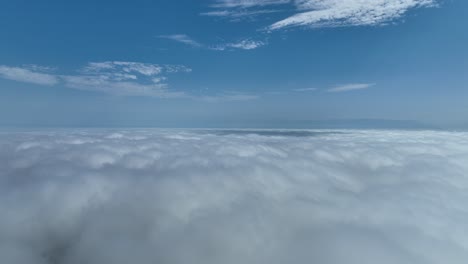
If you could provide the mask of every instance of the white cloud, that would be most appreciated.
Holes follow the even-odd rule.
[[[160,79],[152,79],[152,83],[148,83],[148,84],[121,79],[113,80],[109,79],[107,75],[84,75],[82,76],[64,76],[62,77],[67,87],[76,89],[101,92],[117,95],[126,96],[144,96],[167,97],[176,97],[183,96],[183,93],[171,92],[167,90],[168,86],[166,83],[161,83]]]
[[[213,4],[209,6],[213,11],[203,12],[199,15],[207,16],[222,17],[226,17],[233,21],[237,21],[265,14],[280,12],[283,11],[279,8],[283,5],[290,4],[292,0],[215,0]]]
[[[335,87],[327,90],[329,92],[335,92],[333,93],[340,92],[345,92],[357,90],[367,89],[373,86],[375,86],[375,84],[368,84],[364,83],[362,84],[348,84]]]
[[[113,61],[107,61],[103,62],[92,62],[78,71],[74,74],[67,74],[61,75],[57,74],[45,73],[51,69],[35,65],[20,68],[16,67],[0,66],[0,77],[17,81],[22,82],[32,83],[40,85],[55,85],[62,81],[64,86],[75,89],[101,92],[118,95],[127,96],[144,96],[167,97],[176,97],[185,96],[183,92],[176,92],[168,90],[167,75],[182,72],[191,72],[191,69],[182,65],[163,65],[135,62]]]
[[[215,9],[214,14],[218,16],[225,16],[229,17],[238,14],[261,11],[268,7],[274,7],[276,11],[288,11],[294,8],[296,13],[272,24],[268,29],[275,30],[296,26],[319,27],[353,26],[376,25],[380,25],[385,24],[401,17],[408,11],[414,8],[427,7],[436,6],[437,0],[324,0],[264,1],[260,0],[244,1],[218,0],[211,7]],[[280,4],[288,7],[278,6]]]
[[[77,263],[101,264],[154,263],[270,263],[389,264],[399,263],[432,264],[440,263],[463,264],[468,261],[468,196],[466,192],[468,185],[468,133],[420,131],[285,131],[273,130],[251,131],[188,131],[158,130],[136,131],[75,130],[56,132],[0,133],[0,211],[5,212],[0,219],[0,263],[72,264]]]
[[[0,65],[0,78],[2,78],[16,81],[29,83],[41,85],[54,85],[58,83],[59,79],[55,76],[46,72],[49,68],[40,67],[35,65],[31,65],[24,67],[13,67],[2,65]]]
[[[147,76],[152,76],[161,74],[165,67],[157,64],[144,63],[136,62],[112,61],[107,61],[105,62],[92,62],[87,65],[83,70],[83,72],[88,73],[98,73],[107,72],[111,74],[121,74],[121,73],[125,74],[136,73],[141,74]]]
[[[164,35],[159,37],[162,38],[167,39],[179,42],[190,46],[197,47],[201,47],[205,46],[191,38],[187,35],[183,34],[176,34],[172,35]]]
[[[231,21],[238,21],[243,18],[248,17],[257,16],[263,14],[267,14],[279,12],[278,10],[274,10],[268,9],[270,10],[260,10],[250,11],[240,10],[230,11],[226,10],[218,11],[212,11],[200,13],[200,15],[204,16],[221,17],[228,17],[232,18]]]
[[[168,74],[183,73],[187,73],[193,71],[189,68],[182,65],[164,65],[136,62],[114,61],[106,61],[102,62],[91,62],[82,68],[77,70],[75,74],[53,74],[39,73],[34,71],[49,72],[53,69],[34,65],[29,65],[22,68],[0,66],[0,77],[6,78],[22,82],[31,82],[41,85],[55,85],[60,82],[66,87],[74,89],[97,92],[121,96],[144,96],[164,98],[172,98],[181,97],[209,101],[244,101],[257,99],[259,95],[241,93],[230,91],[225,91],[218,94],[208,95],[199,95],[191,94],[181,91],[176,91],[169,89],[168,78]],[[249,49],[248,45],[256,45],[254,44],[245,43],[246,47],[235,47]]]
[[[146,63],[114,61],[107,61],[105,62],[92,62],[82,69],[80,75],[68,75],[62,76],[66,86],[71,88],[85,90],[96,91],[119,95],[130,96],[144,96],[167,97],[179,97],[185,95],[181,92],[173,92],[168,90],[165,74],[181,72],[189,72],[192,70],[182,65],[162,65]]]
[[[266,42],[262,41],[258,41],[249,39],[246,39],[231,43],[226,43],[212,47],[211,49],[215,50],[219,50],[221,51],[231,49],[251,50],[259,48],[266,45]]]
[[[237,92],[229,91],[231,92],[225,92],[225,93],[208,96],[198,96],[193,98],[199,99],[210,102],[214,102],[233,101],[249,101],[254,100],[259,98],[259,95],[253,94],[249,94]]]
[[[277,22],[269,27],[274,30],[292,26],[309,26],[314,27],[333,26],[351,26],[374,25],[380,25],[399,18],[409,10],[413,8],[432,6],[435,4],[435,0],[297,0],[296,5],[301,12]]]
[[[298,88],[300,89],[295,89],[292,91],[299,92],[306,92],[315,91],[318,89],[316,88]]]
[[[291,2],[291,0],[216,0],[214,2],[216,3],[212,4],[212,7],[219,8],[246,8],[262,6],[277,5],[286,4]]]
[[[190,46],[207,49],[220,51],[236,49],[245,50],[250,50],[258,48],[267,45],[265,41],[254,40],[250,39],[242,39],[236,42],[231,42],[223,43],[212,46],[206,45],[196,41],[188,36],[184,34],[180,34],[176,35],[170,35],[161,36],[159,37],[183,43]]]

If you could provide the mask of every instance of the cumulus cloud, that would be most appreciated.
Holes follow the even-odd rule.
[[[466,190],[468,183],[468,134],[460,132],[404,131],[237,130],[229,131],[130,130],[126,131],[80,130],[0,134],[0,235],[0,263],[74,264],[79,263],[143,263],[311,263],[412,263],[419,264],[444,263],[459,264],[468,262],[468,196]]]
[[[350,84],[342,85],[326,90],[329,92],[335,93],[342,92],[346,92],[358,90],[367,89],[373,86],[375,86],[375,84],[368,84],[365,83],[361,84]]]
[[[31,65],[23,67],[13,67],[2,65],[0,65],[0,77],[6,79],[22,82],[35,84],[40,85],[54,85],[58,83],[59,79],[52,74],[47,73],[48,68],[40,67],[35,65]]]
[[[425,7],[431,7],[437,4],[437,0],[293,0],[280,0],[276,1],[260,0],[245,1],[221,0],[217,0],[211,7],[215,9],[211,15],[232,17],[241,14],[257,13],[270,8],[278,12],[283,11],[295,10],[294,14],[274,23],[267,28],[270,30],[276,30],[295,26],[318,27],[355,26],[374,25],[382,25],[401,17],[411,9]]]

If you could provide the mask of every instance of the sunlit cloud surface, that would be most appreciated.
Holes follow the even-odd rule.
[[[370,263],[467,263],[468,259],[468,151],[468,133],[419,131],[352,131],[298,130],[224,131],[138,130],[116,131],[98,130],[64,131],[19,133],[5,132],[0,135],[0,263],[70,264],[187,263],[349,263],[353,264]]]

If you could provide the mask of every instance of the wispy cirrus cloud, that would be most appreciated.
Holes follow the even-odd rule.
[[[275,5],[286,4],[291,2],[291,0],[215,0],[211,7],[218,8],[247,8],[258,7]]]
[[[230,17],[232,22],[233,21],[241,21],[242,19],[243,18],[256,16],[264,14],[267,14],[279,12],[279,10],[269,9],[267,9],[263,10],[249,10],[251,11],[243,10],[225,10],[215,11],[203,12],[199,14],[203,16],[220,17]]]
[[[266,45],[267,44],[265,41],[261,41],[249,39],[245,39],[237,42],[227,43],[222,44],[212,47],[210,47],[210,49],[217,50],[222,50],[220,51],[232,49],[251,50],[256,49]]]
[[[197,47],[203,47],[204,45],[196,41],[187,35],[185,34],[174,34],[172,35],[162,35],[158,37],[162,38],[167,39],[182,43],[190,46]]]
[[[294,0],[296,1],[288,0],[240,0],[236,1],[232,0],[216,0],[210,7],[212,8],[211,15],[230,17],[237,16],[241,14],[251,15],[260,14],[264,10],[268,10],[272,9],[277,12],[294,10],[294,14],[289,15],[267,27],[267,30],[277,30],[289,27],[327,27],[350,26],[369,26],[386,24],[401,17],[410,10],[416,8],[437,6],[438,0]]]
[[[176,65],[162,65],[146,63],[114,61],[107,61],[105,62],[94,62],[90,63],[82,69],[78,75],[68,75],[62,76],[66,86],[76,89],[96,91],[119,95],[130,96],[142,96],[171,97],[182,96],[183,93],[170,91],[166,82],[168,73],[185,72],[189,72],[192,70],[184,66]]]
[[[371,83],[362,83],[360,84],[347,84],[334,87],[327,90],[329,92],[336,93],[341,92],[345,92],[357,90],[367,89],[376,85],[377,84]]]
[[[266,14],[276,13],[285,11],[279,7],[290,4],[292,2],[289,0],[215,0],[213,4],[210,5],[211,11],[203,12],[199,14],[203,16],[222,17],[227,18],[231,21],[236,22],[257,17]]]
[[[197,41],[185,34],[177,34],[173,35],[164,35],[158,37],[182,43],[189,46],[211,50],[221,51],[228,50],[251,50],[259,48],[266,45],[267,43],[266,41],[256,40],[248,38],[249,39],[241,39],[237,41],[233,42],[225,42],[220,44],[212,45],[208,45],[201,43]]]
[[[268,28],[274,30],[294,26],[326,27],[347,26],[380,25],[399,18],[403,16],[408,11],[414,8],[434,6],[436,0],[344,0],[340,1],[334,0],[297,0],[295,4],[299,12],[296,14],[273,24]]]
[[[260,96],[256,94],[251,94],[233,91],[229,91],[224,93],[213,95],[195,97],[198,99],[209,102],[215,102],[234,101],[249,101],[258,99]]]
[[[3,65],[0,65],[0,77],[2,78],[20,82],[30,83],[40,85],[54,85],[59,82],[59,78],[52,74],[48,73],[49,68],[40,67],[36,65],[29,65],[21,67],[11,67]]]
[[[51,68],[34,65],[29,65],[22,67],[12,67],[0,65],[0,78],[10,79],[15,81],[43,85],[52,86],[60,84],[68,88],[79,90],[98,92],[108,94],[122,96],[143,96],[163,98],[189,98],[195,100],[199,100],[212,102],[225,101],[245,101],[257,99],[260,95],[244,93],[235,91],[221,91],[217,93],[208,95],[202,94],[187,93],[182,91],[175,91],[169,87],[168,80],[170,74],[181,73],[188,73],[193,70],[183,65],[166,65],[136,62],[116,61],[106,61],[102,62],[91,62],[79,69],[73,74],[43,73],[50,72]]]
[[[295,89],[292,91],[299,92],[307,92],[316,91],[319,89],[315,88],[297,88],[299,89]]]
[[[174,73],[190,72],[191,69],[182,65],[163,65],[147,63],[118,61],[106,61],[104,62],[91,62],[73,74],[44,73],[44,67],[18,67],[0,66],[0,77],[13,80],[20,82],[32,83],[40,85],[47,85],[51,86],[61,83],[66,87],[74,89],[93,91],[125,96],[139,96],[172,97],[183,96],[183,92],[176,92],[168,90],[167,75]]]

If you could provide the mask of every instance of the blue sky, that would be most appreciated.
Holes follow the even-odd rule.
[[[468,73],[467,1],[457,0],[209,0],[202,1],[174,0],[152,1],[146,0],[124,1],[61,1],[3,0],[0,11],[0,126],[165,126],[186,127],[223,126],[304,126],[317,120],[352,120],[356,119],[411,120],[443,127],[468,126]]]

